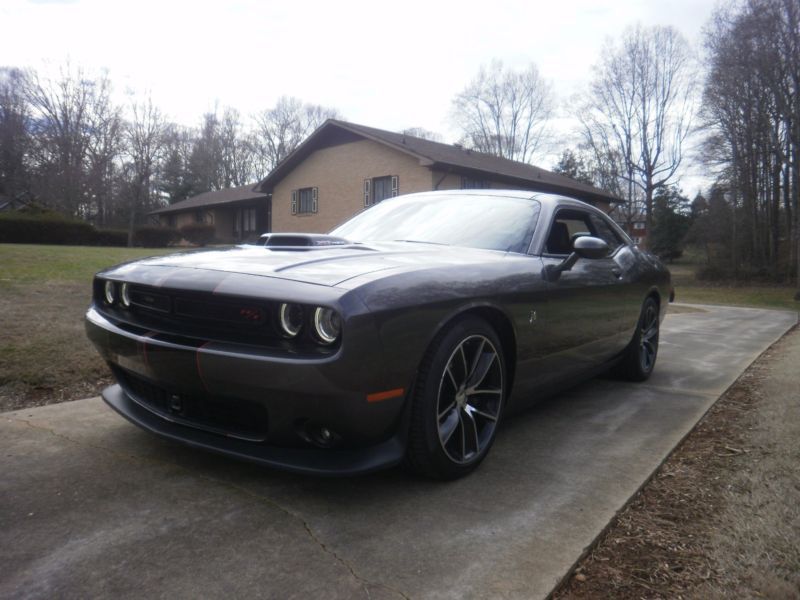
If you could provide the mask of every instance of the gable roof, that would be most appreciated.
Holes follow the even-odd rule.
[[[247,184],[247,185],[215,191],[205,192],[184,200],[175,203],[163,208],[151,211],[150,215],[170,213],[202,208],[206,208],[261,198],[267,198],[269,195],[254,190],[254,184]]]
[[[357,139],[369,139],[415,157],[422,166],[474,175],[482,175],[493,180],[502,181],[528,189],[562,194],[581,199],[618,203],[624,201],[603,190],[535,166],[467,149],[457,145],[451,145],[329,118],[253,189],[271,193],[275,185],[316,149],[323,147]]]

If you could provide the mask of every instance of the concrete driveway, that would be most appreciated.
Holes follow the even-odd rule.
[[[702,311],[671,314],[664,323],[659,361],[654,376],[645,385],[595,379],[506,423],[486,463],[471,477],[449,484],[420,481],[397,470],[355,479],[315,479],[265,470],[166,442],[134,428],[96,398],[0,415],[0,597],[131,597],[396,598],[544,598],[618,511],[718,397],[757,356],[797,321],[796,313],[706,306]]]

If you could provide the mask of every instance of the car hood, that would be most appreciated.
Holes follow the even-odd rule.
[[[222,250],[195,251],[145,259],[123,265],[106,273],[123,276],[146,268],[193,269],[269,277],[328,286],[337,286],[353,278],[381,271],[392,272],[487,262],[504,256],[504,252],[421,243],[399,242],[387,242],[378,244],[341,246],[296,250],[272,249],[258,246],[240,247]]]

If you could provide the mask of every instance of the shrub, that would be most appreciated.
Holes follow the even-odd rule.
[[[180,233],[184,239],[195,245],[204,246],[214,241],[216,231],[214,225],[201,223],[190,223],[180,228]]]
[[[696,279],[703,281],[716,282],[727,280],[732,278],[733,274],[733,270],[727,265],[721,265],[713,264],[711,265],[705,265],[697,269],[695,275]]]
[[[151,225],[146,225],[135,228],[133,240],[136,246],[151,247],[165,247],[172,243],[177,242],[180,238],[180,233],[174,228]]]
[[[679,248],[669,248],[671,249],[664,250],[660,252],[655,252],[661,260],[665,260],[671,263],[675,260],[681,258],[683,254],[683,250]]]
[[[99,229],[95,231],[95,238],[94,245],[101,246],[106,246],[125,247],[128,243],[128,233],[126,230],[114,229]]]
[[[23,213],[18,212],[0,214],[0,243],[58,244],[79,245],[91,245],[95,243],[96,231],[92,225],[83,221],[67,218],[56,213],[48,212]]]

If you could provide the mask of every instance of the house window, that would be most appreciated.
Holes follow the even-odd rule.
[[[398,176],[383,176],[364,180],[364,207],[376,204],[387,198],[398,196],[399,191],[399,180]]]
[[[645,228],[645,223],[643,222],[634,222],[633,225],[633,229],[636,230],[644,230]]]
[[[174,228],[177,226],[177,216],[174,214],[170,214],[167,219],[167,223],[169,227]]]
[[[461,189],[486,189],[490,188],[489,182],[485,180],[481,179],[477,179],[465,176],[462,176],[461,181]]]
[[[254,207],[250,208],[240,209],[236,211],[234,219],[234,234],[241,234],[243,237],[249,234],[255,233],[257,229],[257,209]]]
[[[291,204],[292,214],[312,214],[318,212],[318,188],[314,187],[309,187],[292,191],[292,197]]]
[[[202,210],[196,210],[194,213],[194,219],[195,223],[204,223],[204,214]]]

